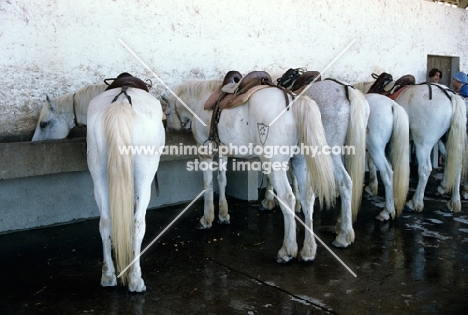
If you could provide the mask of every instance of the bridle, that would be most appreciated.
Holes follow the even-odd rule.
[[[170,113],[166,114],[168,116],[174,114],[175,114],[180,122],[183,129],[185,129],[186,125],[187,125],[188,121],[185,123],[183,123],[179,112],[176,105],[174,103],[174,110],[173,108],[174,113],[172,113],[172,110]],[[161,99],[166,103],[169,105],[170,103],[168,99],[164,96],[161,95]]]
[[[74,124],[76,127],[80,127],[80,128],[84,126],[83,124],[79,124],[77,119],[76,108],[76,101],[75,97],[76,93],[74,93],[72,98],[72,102],[73,118]]]

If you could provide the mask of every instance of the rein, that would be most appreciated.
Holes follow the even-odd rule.
[[[72,98],[72,102],[73,118],[74,124],[75,126],[80,128],[84,128],[85,124],[79,124],[77,119],[76,106],[76,93],[74,93]]]

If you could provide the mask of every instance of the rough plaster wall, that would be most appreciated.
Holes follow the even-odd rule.
[[[53,97],[76,90],[84,85],[96,83],[125,71],[144,78],[155,78],[118,42],[119,37],[170,86],[175,86],[186,78],[221,78],[225,72],[235,69],[245,73],[251,70],[266,70],[272,73],[282,73],[290,67],[306,67],[310,70],[322,70],[355,38],[357,42],[330,68],[326,75],[350,82],[368,81],[372,72],[387,71],[397,76],[412,72],[420,82],[425,79],[427,54],[459,56],[461,69],[468,71],[467,49],[468,45],[468,11],[446,7],[422,0],[359,0],[347,1],[325,0],[246,0],[226,2],[217,0],[201,1],[130,1],[90,0],[70,1],[48,0],[0,0],[0,70],[2,74],[0,105],[0,138],[13,135],[32,135],[39,111],[47,94]],[[155,94],[165,90],[159,86],[152,90]]]

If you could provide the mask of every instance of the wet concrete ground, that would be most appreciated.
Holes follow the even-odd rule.
[[[254,204],[230,199],[231,225],[216,225],[210,230],[202,231],[193,229],[203,210],[203,202],[198,202],[159,240],[142,256],[142,269],[147,291],[141,294],[128,293],[125,287],[101,288],[100,283],[102,252],[97,219],[61,226],[0,235],[0,268],[3,279],[0,288],[0,314],[361,314],[468,314],[468,203],[464,201],[462,212],[456,215],[442,211],[446,200],[434,197],[435,181],[433,177],[426,194],[425,209],[421,214],[405,213],[395,221],[383,223],[373,219],[383,204],[383,195],[364,199],[355,227],[356,242],[347,249],[332,249],[357,275],[356,279],[319,244],[314,263],[302,263],[295,261],[285,265],[276,264],[275,256],[282,243],[283,219],[279,209],[268,212],[259,212]],[[150,243],[186,205],[150,210],[147,215],[147,231],[143,246]],[[334,237],[333,231],[337,210],[315,212],[314,219],[315,232],[329,247]],[[301,244],[304,234],[299,225],[298,240]]]

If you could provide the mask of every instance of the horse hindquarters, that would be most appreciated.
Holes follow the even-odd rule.
[[[300,259],[306,261],[310,261],[314,260],[316,251],[316,245],[313,233],[313,224],[312,219],[315,193],[319,199],[320,204],[328,206],[333,205],[335,200],[335,180],[333,172],[333,164],[330,155],[318,154],[315,157],[307,153],[301,156],[293,157],[292,161],[293,171],[298,183],[300,201],[305,218],[305,223],[306,227],[303,247],[300,253]],[[304,145],[310,148],[321,149],[328,145],[326,140],[325,131],[321,119],[320,111],[316,103],[306,96],[303,96],[293,104],[293,111],[296,121],[300,145]]]
[[[105,112],[103,121],[108,152],[108,161],[107,165],[109,200],[110,215],[112,224],[112,240],[116,261],[117,272],[119,273],[130,264],[133,259],[133,251],[132,247],[133,243],[134,185],[134,163],[132,154],[121,154],[119,150],[119,146],[125,146],[129,147],[132,143],[132,134],[134,115],[133,109],[129,103],[125,102],[116,102],[108,106]],[[121,278],[124,285],[128,284],[128,271]]]
[[[396,216],[400,215],[404,207],[408,193],[410,169],[409,164],[409,156],[410,152],[409,141],[409,122],[407,113],[401,106],[394,102],[393,103],[393,130],[391,142],[391,160],[393,168],[393,186],[394,200],[396,212]]]
[[[465,146],[467,142],[466,125],[467,120],[466,113],[466,106],[463,99],[457,95],[452,95],[452,107],[453,111],[449,134],[447,140],[447,156],[446,169],[447,167],[446,176],[446,182],[447,186],[446,189],[448,192],[452,191],[452,197],[447,205],[450,210],[454,212],[461,212],[461,205],[459,191],[461,168],[463,162],[466,158],[466,150]]]

